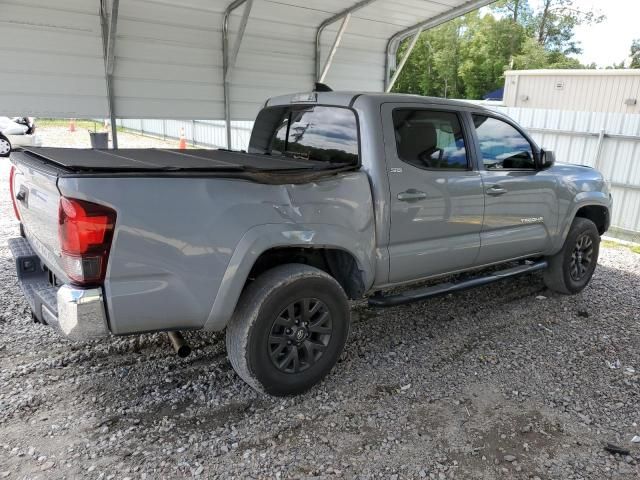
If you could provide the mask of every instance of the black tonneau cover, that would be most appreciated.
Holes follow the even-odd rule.
[[[295,171],[344,169],[350,165],[316,161],[300,158],[290,158],[282,156],[273,156],[223,150],[206,150],[202,149],[184,150],[160,149],[123,149],[113,150],[50,148],[25,148],[21,150],[74,172],[91,172],[95,173],[106,172],[209,172],[288,172]]]

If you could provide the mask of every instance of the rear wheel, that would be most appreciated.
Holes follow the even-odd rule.
[[[544,280],[547,287],[552,290],[565,294],[576,294],[582,291],[589,283],[596,268],[599,252],[600,236],[596,226],[592,221],[584,218],[575,218],[561,251],[548,259],[549,267],[545,273]]]
[[[5,135],[0,134],[0,157],[7,157],[10,155],[12,147],[10,142],[7,137],[3,136]]]
[[[319,269],[300,264],[290,264],[277,267],[262,274],[243,292],[226,334],[227,352],[232,365],[241,378],[258,391],[276,395],[290,395],[304,392],[319,382],[335,365],[345,345],[349,330],[350,314],[348,302],[344,291],[334,278]]]

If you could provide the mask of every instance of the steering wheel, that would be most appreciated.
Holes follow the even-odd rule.
[[[432,147],[420,153],[418,157],[426,167],[431,168],[435,168],[439,167],[445,153],[444,149],[436,147]],[[438,153],[437,159],[433,159],[433,154]]]

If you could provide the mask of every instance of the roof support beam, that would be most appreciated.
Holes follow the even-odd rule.
[[[338,48],[341,42],[342,38],[351,18],[351,12],[344,17],[344,18],[335,39],[331,50],[320,75],[317,79],[318,82],[322,83],[324,82],[329,71]]]
[[[458,7],[425,21],[419,23],[397,33],[388,40],[387,47],[385,69],[385,91],[389,91],[392,78],[392,73],[396,60],[397,51],[401,42],[407,38],[413,35],[419,30],[424,31],[435,27],[485,6],[495,2],[495,0],[471,0],[466,3]]]
[[[237,58],[246,29],[249,17],[253,4],[253,0],[236,0],[227,7],[224,15],[222,32],[223,36],[222,42],[223,48],[223,82],[225,119],[227,142],[227,147],[230,151],[232,147],[231,126],[230,91],[230,76],[232,71],[235,66]],[[231,50],[229,44],[229,29],[230,17],[233,12],[244,4],[245,6],[237,38]]]
[[[404,67],[406,63],[417,43],[423,30],[421,27],[415,34],[408,48],[396,69],[391,79],[387,83],[385,90],[388,94],[392,90]]]
[[[106,84],[108,108],[111,127],[112,139],[112,145],[114,149],[118,149],[118,143],[115,104],[114,100],[113,75],[115,60],[115,42],[117,27],[119,4],[119,0],[112,0],[110,11],[108,5],[108,0],[101,0],[100,7],[101,26],[103,49],[103,55],[105,70],[105,80]]]
[[[352,14],[357,11],[373,3],[378,0],[362,0],[349,8],[342,11],[322,22],[318,28],[316,34],[315,70],[315,78],[316,82],[323,82],[329,71],[334,57]],[[324,31],[328,26],[343,19],[343,23],[339,31],[325,66],[321,70],[321,38]]]

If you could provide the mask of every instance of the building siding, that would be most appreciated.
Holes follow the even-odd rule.
[[[546,71],[509,71],[505,73],[505,92],[504,101],[506,106],[511,107],[543,109],[554,109],[572,111],[587,111],[634,114],[640,112],[640,70],[550,70]],[[627,99],[636,100],[636,105],[625,105]]]

